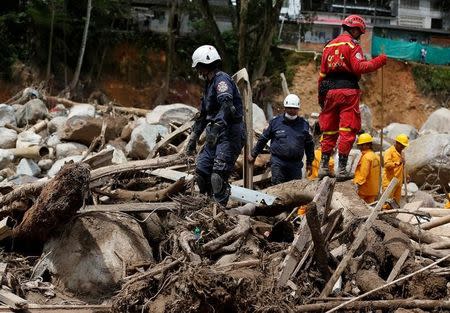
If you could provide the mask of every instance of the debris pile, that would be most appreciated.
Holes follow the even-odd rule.
[[[443,200],[449,172],[448,152],[449,134],[420,132],[407,151],[407,161],[416,189],[408,188],[407,202],[399,210],[381,210],[390,193],[389,186],[377,203],[369,206],[358,197],[351,182],[337,183],[329,176],[322,180],[299,180],[265,188],[270,174],[266,171],[268,156],[263,154],[255,164],[254,181],[258,192],[242,188],[242,156],[233,175],[233,188],[243,193],[246,204],[240,203],[235,196],[225,211],[198,192],[193,183],[194,160],[183,154],[196,109],[179,104],[149,111],[139,109],[74,103],[68,100],[51,97],[29,99],[30,93],[23,92],[14,102],[18,105],[0,105],[0,160],[2,181],[0,185],[0,238],[2,245],[0,268],[1,285],[0,302],[16,309],[25,308],[87,310],[94,312],[293,312],[318,311],[417,308],[430,310],[450,308],[448,279],[450,275],[449,232],[437,231],[449,223],[450,210],[435,208]],[[271,201],[258,203],[245,197],[250,192]],[[428,143],[432,145],[422,157],[416,150]],[[386,131],[395,134],[396,124]]]

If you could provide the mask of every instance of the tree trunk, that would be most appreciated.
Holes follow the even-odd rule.
[[[89,26],[92,7],[92,0],[88,0],[87,5],[87,10],[85,23],[80,52],[77,65],[72,81],[70,85],[70,89],[72,92],[75,88],[77,86],[80,74],[84,56],[84,54],[86,46],[87,39]]]
[[[278,19],[283,1],[284,0],[277,0],[273,6],[272,4],[272,0],[266,0],[266,5],[264,26],[264,30],[260,37],[262,39],[257,41],[256,47],[256,51],[259,51],[259,54],[256,59],[257,60],[254,66],[251,79],[253,83],[257,79],[262,77],[266,69],[267,61],[269,57],[270,52],[270,48],[272,44],[272,39],[277,26]]]
[[[175,48],[175,35],[179,26],[179,22],[175,20],[175,15],[177,10],[178,4],[178,0],[171,0],[171,4],[170,9],[168,25],[167,51],[166,64],[166,68],[165,77],[159,94],[155,102],[156,105],[164,104],[165,101],[168,95],[170,84],[170,78],[172,71],[173,67],[173,63]]]
[[[47,64],[46,81],[48,82],[50,78],[51,67],[52,53],[52,45],[54,29],[55,9],[55,5],[53,1],[51,1],[51,11],[52,9],[51,18],[51,22],[49,40],[48,59]]]
[[[247,48],[246,44],[247,36],[246,37],[247,29],[247,20],[248,8],[249,0],[241,0],[240,3],[240,10],[238,15],[239,17],[239,32],[238,36],[239,38],[238,59],[239,69],[241,69],[247,66],[246,52]]]
[[[210,31],[211,31],[213,36],[215,40],[216,45],[222,60],[223,67],[226,72],[231,72],[231,66],[226,50],[225,42],[215,20],[209,4],[208,0],[198,0],[197,3],[202,15],[206,22]]]

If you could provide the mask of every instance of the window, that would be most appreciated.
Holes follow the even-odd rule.
[[[419,5],[420,1],[418,0],[401,0],[400,5],[400,7],[404,8],[413,9],[419,9]]]
[[[431,28],[434,29],[442,29],[442,19],[440,19],[432,18],[431,21]]]
[[[442,6],[442,1],[440,0],[431,0],[430,5],[431,10],[440,11]]]

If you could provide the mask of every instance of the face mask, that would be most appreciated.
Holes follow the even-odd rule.
[[[294,120],[299,116],[295,115],[291,115],[287,113],[285,113],[285,117],[289,120]]]

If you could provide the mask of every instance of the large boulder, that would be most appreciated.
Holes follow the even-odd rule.
[[[8,124],[16,126],[17,124],[16,122],[15,111],[13,107],[9,105],[5,104],[0,104],[0,126],[4,126],[7,124]]]
[[[102,299],[112,296],[120,288],[121,280],[125,277],[124,265],[153,261],[151,249],[138,222],[129,215],[121,213],[100,213],[86,213],[77,217],[69,225],[64,226],[65,230],[62,235],[54,236],[45,244],[41,259],[34,271],[36,278],[48,271],[52,277],[52,282],[57,289],[75,294],[78,298],[89,303],[101,303]]]
[[[411,142],[409,147],[405,149],[406,165],[408,173],[416,184],[421,185],[427,181],[433,184],[437,181],[437,174],[439,174],[444,183],[450,181],[450,134],[428,134],[422,136]]]
[[[41,169],[40,168],[36,163],[36,162],[30,159],[24,158],[22,158],[17,167],[16,172],[17,175],[37,176],[41,173]]]
[[[2,127],[0,127],[0,148],[3,149],[16,148],[17,132],[14,130]]]
[[[420,129],[419,133],[422,135],[433,133],[450,134],[450,110],[445,108],[440,108],[432,113],[425,122]]]
[[[407,124],[397,123],[392,123],[383,129],[383,132],[384,136],[393,140],[400,134],[406,134],[410,140],[415,140],[418,136],[418,132],[416,128],[412,126]]]
[[[21,127],[25,126],[28,124],[33,124],[39,120],[45,119],[49,113],[46,106],[42,100],[38,99],[33,99],[23,105],[23,106],[19,107],[15,113],[18,126]]]
[[[150,112],[146,114],[146,119],[147,123],[152,124],[158,124],[169,125],[169,123],[174,122],[184,123],[192,119],[198,111],[196,108],[184,104],[178,103],[167,105],[160,105],[156,107]]]
[[[168,128],[162,125],[151,125],[146,123],[142,123],[134,129],[131,135],[131,138],[129,142],[126,146],[126,151],[129,157],[139,159],[145,159],[156,144],[158,137],[163,137],[170,132],[169,131]]]

